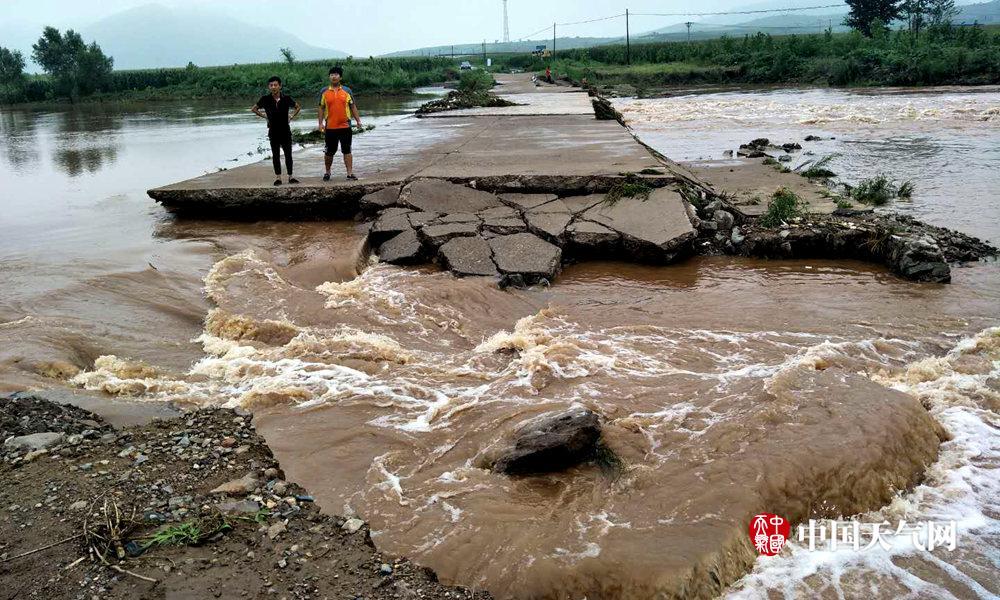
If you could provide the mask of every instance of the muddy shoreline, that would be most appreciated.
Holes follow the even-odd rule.
[[[244,410],[202,409],[140,425],[114,428],[98,415],[74,406],[58,404],[26,393],[0,399],[0,438],[4,438],[0,475],[6,483],[0,491],[0,577],[5,583],[4,598],[79,598],[81,594],[104,598],[216,597],[371,598],[489,599],[488,593],[441,585],[432,571],[378,552],[362,519],[322,514],[307,491],[286,479],[266,442],[255,431],[252,414]]]

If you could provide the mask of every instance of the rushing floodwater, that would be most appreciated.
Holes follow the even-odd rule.
[[[989,597],[1000,592],[997,573],[1000,443],[1000,269],[993,263],[957,268],[951,286],[905,283],[878,267],[853,262],[698,259],[660,268],[599,262],[569,267],[552,288],[502,292],[487,281],[460,280],[439,272],[368,264],[354,223],[236,223],[175,221],[145,197],[145,189],[241,161],[264,140],[261,124],[234,109],[197,103],[53,112],[0,111],[3,202],[0,275],[0,387],[50,386],[69,379],[77,386],[145,400],[168,399],[187,404],[223,403],[248,405],[290,476],[308,486],[327,510],[369,518],[380,549],[414,557],[449,581],[488,587],[500,597],[650,597],[665,582],[660,573],[722,547],[734,533],[745,534],[746,507],[767,508],[791,498],[851,496],[852,479],[841,470],[817,481],[806,476],[845,463],[888,474],[937,446],[926,412],[951,434],[922,484],[860,520],[958,520],[957,552],[913,553],[897,538],[888,550],[816,552],[795,545],[774,559],[762,559],[731,591],[738,597]],[[832,91],[729,93],[621,103],[642,138],[676,159],[721,158],[721,151],[756,136],[796,142],[811,133],[838,138],[817,144],[816,153],[838,152],[835,169],[856,176],[886,170],[917,182],[917,195],[904,208],[927,220],[1000,242],[998,93],[955,91],[850,95]],[[584,468],[547,478],[510,480],[475,467],[501,433],[534,415],[575,405],[589,406],[603,415],[607,441],[629,466],[618,479]],[[358,168],[363,177],[364,137],[356,140]],[[760,479],[789,485],[776,496]],[[884,503],[856,491],[856,503]]]

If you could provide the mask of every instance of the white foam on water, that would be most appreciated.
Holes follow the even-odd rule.
[[[814,550],[792,540],[779,556],[759,558],[752,572],[740,580],[727,595],[731,598],[797,598],[821,588],[841,598],[871,598],[871,590],[855,588],[854,580],[893,582],[904,587],[913,597],[955,598],[951,590],[924,579],[899,560],[908,557],[929,563],[978,598],[993,598],[997,596],[968,573],[992,564],[992,588],[997,589],[1000,522],[1000,418],[993,408],[1000,404],[1000,393],[991,382],[1000,376],[1000,328],[991,328],[958,343],[946,356],[916,361],[896,375],[872,375],[873,380],[918,398],[953,437],[942,444],[938,460],[929,468],[924,483],[879,510],[853,519],[865,523],[906,521],[910,523],[956,521],[958,534],[956,552],[938,549],[932,553],[916,549],[909,534],[882,536],[888,541],[888,550],[878,545],[860,553],[849,547],[833,550],[821,546]],[[819,581],[805,588],[802,581],[808,578]]]
[[[843,123],[865,125],[911,122],[1000,122],[1000,93],[981,93],[971,96],[961,94],[914,96],[900,95],[858,94],[847,91],[829,91],[818,93],[811,91],[780,91],[751,95],[723,93],[640,100],[628,99],[615,100],[615,104],[627,122],[642,121],[645,126],[663,126],[676,122],[731,122],[739,125],[770,121],[811,125]]]

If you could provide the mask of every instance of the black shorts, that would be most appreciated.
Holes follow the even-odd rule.
[[[351,127],[346,128],[330,129],[325,129],[325,152],[327,156],[332,156],[337,153],[338,143],[344,155],[351,154],[351,147],[353,134]]]

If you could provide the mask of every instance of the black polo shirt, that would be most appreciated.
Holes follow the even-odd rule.
[[[294,109],[296,102],[292,97],[282,94],[277,101],[271,94],[266,94],[257,101],[256,105],[265,111],[267,117],[269,137],[278,139],[290,137],[291,133],[289,123],[289,111]]]

